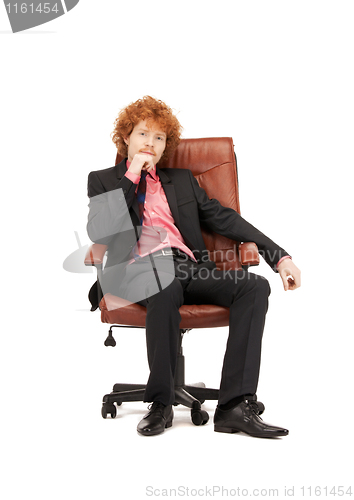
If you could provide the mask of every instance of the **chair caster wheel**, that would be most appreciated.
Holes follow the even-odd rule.
[[[247,396],[244,398],[247,399],[258,415],[261,415],[265,410],[265,406],[262,402],[257,400],[257,396],[255,394],[254,396],[249,398],[249,400]]]
[[[251,401],[251,405],[255,407],[256,412],[260,415],[265,411],[265,407],[263,403],[259,401]]]
[[[259,411],[259,415],[260,415],[265,411],[265,407],[263,403],[258,401],[257,402],[258,409]]]
[[[204,425],[208,422],[209,418],[209,417],[208,413],[204,410],[194,410],[192,409],[191,413],[191,417],[193,424],[198,426],[200,425]]]
[[[253,407],[257,414],[258,415],[262,415],[263,411],[264,413],[265,408],[264,404],[259,401],[250,401],[251,406]]]
[[[101,411],[101,414],[104,419],[106,419],[108,414],[112,415],[111,416],[111,418],[115,418],[117,414],[117,410],[115,405],[112,403],[103,403]]]

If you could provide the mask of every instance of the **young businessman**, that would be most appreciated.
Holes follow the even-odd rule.
[[[294,290],[300,286],[300,272],[287,252],[245,220],[234,210],[221,206],[218,201],[209,199],[188,169],[161,169],[156,166],[161,159],[170,155],[180,141],[181,127],[176,117],[166,104],[147,95],[122,110],[116,120],[113,138],[119,152],[125,159],[114,167],[89,173],[88,181],[89,211],[87,230],[92,241],[108,245],[108,256],[103,283],[104,293],[108,291],[125,299],[147,307],[146,328],[147,352],[150,371],[145,393],[144,401],[153,403],[150,410],[138,424],[138,432],[143,435],[161,434],[173,421],[174,383],[180,318],[179,309],[182,304],[214,304],[230,307],[229,335],[224,358],[218,402],[214,417],[214,430],[221,432],[244,432],[255,437],[274,437],[288,435],[288,430],[266,424],[260,417],[252,400],[257,388],[261,353],[261,343],[270,290],[267,280],[260,276],[242,271],[218,272],[214,263],[209,261],[199,225],[207,225],[212,230],[236,241],[252,241],[256,243],[267,263],[280,275],[285,290]]]

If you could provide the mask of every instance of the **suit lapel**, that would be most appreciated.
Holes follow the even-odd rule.
[[[173,217],[176,225],[179,230],[180,226],[179,215],[178,211],[177,200],[174,186],[171,181],[168,175],[161,169],[157,168],[156,170],[161,182],[163,188],[165,192],[168,203]]]
[[[118,181],[120,181],[125,174],[127,170],[126,163],[127,158],[124,158],[120,163],[116,165],[116,170]]]

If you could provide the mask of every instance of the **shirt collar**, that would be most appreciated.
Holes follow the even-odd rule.
[[[156,166],[155,164],[153,171],[152,169],[149,173],[154,180],[157,181],[158,179],[157,173],[156,170]],[[126,165],[127,169],[128,169],[131,163],[127,159]]]
[[[149,173],[154,180],[157,181],[158,179],[158,178],[156,170],[156,166],[155,164],[153,171],[152,169]]]

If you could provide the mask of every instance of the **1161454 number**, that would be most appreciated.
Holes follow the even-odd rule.
[[[330,487],[324,486],[325,487],[317,486],[313,487],[311,486],[307,487],[303,486],[300,488],[303,496],[349,496],[353,495],[351,487],[337,486]]]
[[[58,6],[56,2],[51,8],[51,4],[47,2],[43,3],[41,1],[38,5],[33,3],[29,4],[25,3],[16,3],[12,5],[9,3],[5,5],[8,9],[8,13],[24,13],[22,14],[29,13],[44,13],[44,14],[52,12],[58,13]]]

